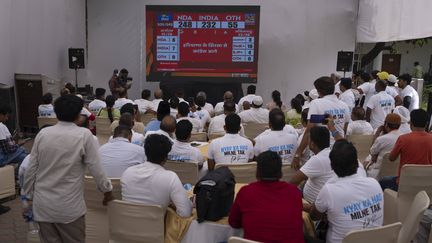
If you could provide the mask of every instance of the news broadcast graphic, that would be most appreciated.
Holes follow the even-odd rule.
[[[259,20],[260,6],[189,6],[147,5],[146,10],[146,69],[147,81],[173,81],[177,80],[230,82],[235,81],[257,83],[259,31]]]

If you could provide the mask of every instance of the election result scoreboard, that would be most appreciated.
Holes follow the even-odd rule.
[[[147,80],[154,81],[186,79],[197,81],[215,80],[226,81],[257,82],[259,31],[259,7],[255,6],[146,6],[146,34]]]

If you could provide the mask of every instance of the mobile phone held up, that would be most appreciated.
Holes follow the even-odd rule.
[[[315,114],[311,114],[309,122],[310,121],[311,123],[322,124],[327,124],[327,120],[325,119],[329,116],[326,114],[321,114],[323,115]]]

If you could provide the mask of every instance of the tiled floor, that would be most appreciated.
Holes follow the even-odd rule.
[[[11,207],[11,210],[5,214],[0,215],[0,243],[26,243],[27,239],[28,225],[24,220],[21,215],[21,204],[18,198],[17,199],[3,203],[3,205]]]

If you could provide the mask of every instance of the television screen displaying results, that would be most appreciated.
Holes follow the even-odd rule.
[[[260,10],[259,6],[183,6],[154,5],[146,7],[146,69],[147,81],[171,81],[175,80],[194,81],[212,81],[221,82],[226,81],[257,82],[258,56],[259,30],[259,17]]]

